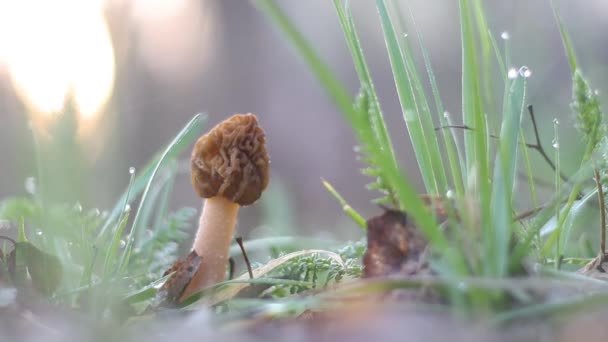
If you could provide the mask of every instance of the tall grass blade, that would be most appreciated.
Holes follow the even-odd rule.
[[[137,229],[141,229],[140,221],[143,209],[152,204],[147,202],[150,189],[160,168],[164,166],[169,160],[173,160],[185,146],[189,145],[201,131],[206,118],[204,114],[196,114],[190,121],[178,134],[168,146],[158,160],[151,173],[144,189],[142,195],[138,208],[133,221],[132,228],[128,235],[125,248],[120,261],[118,269],[120,274],[128,264],[132,247],[134,243],[134,238],[138,233]]]
[[[437,194],[444,194],[447,190],[446,179],[433,126],[427,104],[426,111],[423,104],[417,102],[426,102],[424,94],[420,94],[420,82],[415,82],[415,68],[409,51],[404,45],[399,43],[395,26],[390,16],[385,0],[377,0],[376,5],[379,13],[385,41],[394,78],[404,118],[427,192]]]
[[[550,1],[553,13],[559,29],[562,42],[564,49],[566,53],[569,65],[572,73],[574,73],[577,68],[577,61],[573,46],[569,35],[564,25],[561,17],[553,0]]]
[[[509,262],[508,258],[513,229],[512,210],[512,203],[515,185],[517,158],[519,146],[520,129],[524,111],[526,77],[522,76],[516,78],[512,83],[506,100],[501,127],[500,138],[498,146],[498,154],[495,161],[491,204],[493,209],[492,216],[492,228],[489,240],[487,244],[487,258],[490,269],[486,268],[486,274],[499,277],[507,275]]]

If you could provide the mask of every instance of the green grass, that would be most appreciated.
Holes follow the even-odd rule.
[[[526,118],[527,67],[523,67],[509,78],[505,67],[511,63],[506,39],[503,50],[498,46],[484,13],[481,0],[459,0],[462,56],[462,122],[469,129],[463,130],[464,146],[460,149],[453,129],[434,129],[437,123],[442,126],[452,125],[450,116],[445,115],[440,94],[422,35],[415,27],[415,16],[408,7],[410,21],[404,19],[403,11],[396,1],[377,0],[376,4],[388,56],[405,123],[406,133],[410,138],[427,193],[446,198],[447,190],[455,189],[454,207],[460,214],[459,224],[452,219],[452,237],[448,238],[426,214],[418,201],[412,199],[412,183],[405,177],[399,179],[395,172],[400,170],[383,118],[381,108],[357,33],[356,24],[348,1],[334,0],[334,6],[361,85],[361,92],[354,100],[316,53],[313,47],[293,25],[274,0],[258,0],[255,4],[270,17],[318,78],[328,95],[345,115],[366,154],[362,159],[378,178],[379,188],[388,194],[395,194],[395,206],[405,210],[414,217],[418,227],[426,236],[433,251],[433,266],[440,277],[481,277],[499,279],[520,274],[522,262],[546,263],[546,254],[533,253],[541,242],[544,250],[553,250],[558,259],[564,256],[564,246],[571,245],[572,209],[593,168],[604,168],[604,160],[592,157],[604,135],[599,104],[587,82],[578,71],[571,41],[555,7],[554,14],[575,79],[574,111],[578,118],[583,138],[589,141],[580,170],[571,176],[568,183],[558,186],[552,199],[536,214],[523,221],[514,221],[515,209],[514,203],[519,197],[515,186],[520,160],[527,170],[530,192],[534,203],[538,203],[531,165],[522,126]],[[474,313],[502,310],[511,305],[504,294],[481,288],[473,288],[469,291],[448,290],[450,301],[462,310]],[[491,80],[497,77],[505,80],[501,115],[492,115],[496,96],[492,92]],[[423,56],[427,79],[423,81],[409,41],[413,31]],[[359,223],[360,219],[334,189],[329,187],[329,191],[340,201],[348,215]],[[539,232],[543,227],[553,235],[539,242]],[[559,212],[557,221],[546,228],[555,212]],[[424,81],[429,83],[432,94],[426,94]],[[569,217],[568,231],[561,234]],[[560,172],[558,159],[556,174],[558,181]],[[430,105],[431,99],[434,104],[434,116]],[[554,249],[554,241],[560,242]]]

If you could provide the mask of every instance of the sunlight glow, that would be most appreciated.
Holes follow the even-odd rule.
[[[91,119],[102,110],[112,92],[115,68],[114,51],[103,13],[103,5],[101,0],[0,0],[0,64],[5,64],[17,93],[31,111],[49,116],[61,110],[67,95],[71,93],[82,119]]]

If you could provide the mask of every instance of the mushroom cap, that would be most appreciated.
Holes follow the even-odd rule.
[[[206,198],[221,196],[242,206],[251,204],[259,198],[269,182],[270,162],[265,146],[265,134],[263,130],[258,124],[255,114],[236,114],[219,124],[206,134],[200,137],[196,143],[191,158],[192,184],[199,196]]]

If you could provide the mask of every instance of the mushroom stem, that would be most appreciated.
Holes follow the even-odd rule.
[[[181,300],[185,299],[200,289],[225,280],[225,277],[229,255],[229,248],[232,241],[236,224],[237,216],[240,205],[220,196],[207,198],[203,206],[202,213],[200,217],[199,226],[194,242],[193,249],[202,259],[200,266],[197,272],[194,276],[182,295]]]

